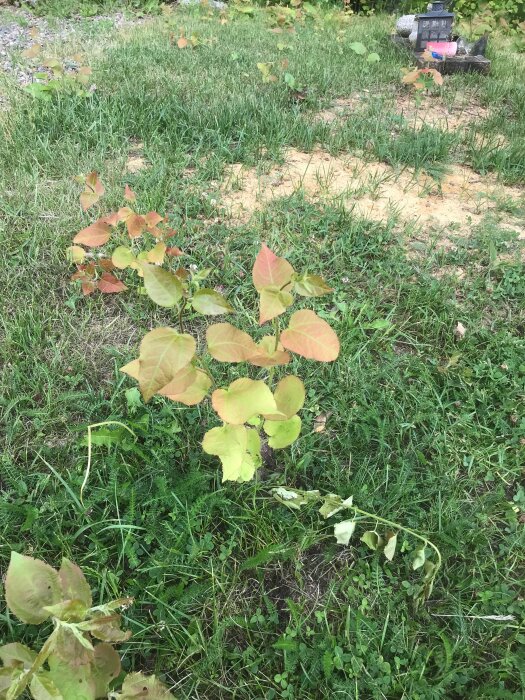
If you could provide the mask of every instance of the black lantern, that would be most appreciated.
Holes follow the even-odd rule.
[[[454,18],[454,13],[445,11],[445,2],[432,2],[432,9],[426,13],[421,14],[417,17],[418,25],[415,51],[420,52],[424,51],[428,41],[451,41],[452,26]]]

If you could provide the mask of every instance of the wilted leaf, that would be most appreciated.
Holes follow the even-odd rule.
[[[84,604],[86,608],[90,608],[92,604],[92,597],[90,587],[83,573],[79,567],[65,557],[62,560],[61,566],[58,572],[63,598],[67,600],[79,599]]]
[[[291,281],[294,270],[290,263],[283,258],[277,256],[263,243],[261,249],[256,258],[252,272],[253,281],[255,288],[259,291],[266,287],[275,286],[281,289],[286,288]]]
[[[349,44],[349,48],[355,53],[359,55],[364,55],[368,52],[364,44],[360,42],[353,42]]]
[[[139,237],[142,233],[145,227],[145,221],[144,217],[133,212],[126,220],[126,227],[130,238],[135,238]]]
[[[351,538],[354,533],[356,526],[356,522],[353,520],[347,520],[338,523],[334,525],[334,535],[338,544],[348,545]]]
[[[160,267],[147,264],[143,264],[142,267],[144,278],[145,289],[149,297],[156,303],[161,306],[170,308],[176,305],[182,297],[183,293],[183,287],[179,278],[173,273]]]
[[[86,251],[81,247],[77,245],[72,245],[67,248],[66,252],[67,260],[72,263],[77,264],[81,264],[84,260],[86,256]]]
[[[280,420],[287,420],[291,418],[303,407],[305,399],[305,388],[302,380],[293,375],[289,375],[282,378],[278,383],[274,393],[274,397],[277,407],[279,413],[285,415]],[[269,414],[264,417],[270,420],[279,420],[279,415],[273,415]]]
[[[325,519],[334,515],[344,509],[351,507],[353,500],[353,495],[343,500],[338,494],[328,494],[323,497],[323,504],[319,510],[320,513]]]
[[[61,591],[58,572],[43,561],[19,554],[11,551],[11,557],[5,581],[5,595],[7,604],[12,613],[23,622],[30,624],[40,624],[49,617],[49,613],[44,610],[44,606],[53,605],[61,600]]]
[[[113,251],[111,259],[115,267],[121,269],[125,269],[131,265],[135,260],[135,256],[132,251],[128,248],[124,246],[119,246]]]
[[[263,288],[259,290],[260,294],[260,313],[259,324],[261,325],[267,321],[272,319],[285,312],[287,308],[293,304],[294,298],[289,292],[282,290],[277,286],[272,285]]]
[[[464,337],[466,333],[466,329],[464,325],[460,322],[458,322],[454,332],[456,336],[460,339]]]
[[[218,389],[212,393],[212,406],[224,422],[234,424],[242,424],[256,415],[278,412],[277,405],[270,389],[263,381],[246,378],[240,378],[229,385],[228,389]]]
[[[367,531],[362,534],[361,540],[371,549],[375,551],[377,548],[381,546],[383,541],[376,531]]]
[[[64,698],[60,691],[51,679],[50,674],[41,672],[32,677],[30,684],[31,695],[34,700],[68,700]]]
[[[103,293],[119,293],[123,291],[127,290],[126,285],[109,273],[104,272],[101,276],[97,283],[98,289]]]
[[[192,307],[199,313],[206,315],[220,315],[232,312],[233,308],[227,301],[224,296],[212,289],[206,288],[198,290],[193,296],[191,300]]]
[[[290,445],[297,440],[301,430],[301,418],[295,414],[290,419],[282,421],[266,420],[263,425],[264,432],[269,436],[268,443],[271,448],[276,449],[282,449]]]
[[[80,201],[82,209],[85,211],[98,201],[105,191],[105,189],[101,181],[99,180],[97,172],[93,171],[85,177],[85,189],[80,196]]]
[[[134,202],[136,201],[136,195],[134,191],[130,188],[128,184],[125,185],[124,197],[127,201]]]
[[[148,262],[153,264],[160,265],[163,263],[167,247],[165,243],[159,240],[151,250],[147,252],[147,258]]]
[[[260,439],[257,432],[242,425],[227,425],[209,430],[205,435],[202,443],[205,453],[219,456],[223,469],[223,481],[231,480],[236,481],[247,481],[251,479],[260,463]]]
[[[258,344],[257,346],[258,354],[249,359],[250,364],[261,367],[268,367],[286,364],[290,362],[291,358],[290,354],[284,350],[282,345],[279,341],[276,348],[276,340],[275,336],[264,336]]]
[[[281,335],[281,342],[285,348],[304,357],[324,362],[334,361],[338,356],[340,347],[337,336],[329,324],[310,310],[302,310],[296,312],[291,316],[288,327]]]
[[[0,658],[5,668],[6,667],[15,667],[27,669],[30,668],[36,657],[36,653],[28,647],[19,643],[10,643],[0,647]]]
[[[121,622],[121,616],[116,614],[114,615],[106,615],[100,614],[84,624],[86,628],[92,636],[101,641],[115,643],[125,641],[131,637],[131,630],[123,630],[120,628]]]
[[[279,487],[272,490],[273,496],[282,504],[291,509],[299,510],[304,505],[315,502],[320,499],[320,492],[316,490],[308,491],[304,491],[293,489],[288,489],[284,487]]]
[[[119,675],[121,668],[120,657],[116,650],[109,644],[105,643],[100,643],[95,646],[94,653],[94,660],[93,677],[95,684],[95,698],[101,698],[106,697],[108,693],[108,685]]]
[[[249,335],[228,323],[221,323],[209,326],[206,333],[208,351],[213,358],[222,362],[241,362],[246,361],[253,357],[258,355],[258,350],[257,346]]]
[[[313,432],[316,433],[324,432],[326,428],[326,423],[328,418],[330,414],[320,414],[314,418],[313,427]]]
[[[78,244],[78,243],[92,247],[97,247],[106,244],[110,237],[111,231],[110,226],[102,219],[99,220],[82,230],[74,237],[73,242]]]
[[[425,549],[425,545],[423,545],[416,549],[412,565],[413,570],[416,570],[424,566],[426,559]]]
[[[385,544],[383,552],[386,558],[391,562],[395,553],[397,542],[397,533],[389,533],[387,536],[386,544]]]
[[[140,700],[144,697],[144,700],[175,700],[175,698],[167,689],[164,685],[153,676],[147,676],[139,672],[137,673],[128,674],[125,679],[122,686],[122,692],[117,696],[118,700]]]
[[[185,390],[178,393],[166,393],[166,388],[159,393],[176,402],[179,402],[189,406],[199,404],[207,394],[212,383],[211,379],[202,369],[196,369],[196,376],[194,382],[185,389]]]
[[[87,612],[87,608],[81,600],[64,600],[51,606],[46,606],[44,609],[53,617],[65,622],[79,622],[83,620]]]
[[[333,289],[327,285],[323,278],[318,275],[305,274],[298,276],[294,279],[294,291],[299,294],[306,297],[314,297],[321,296],[325,294],[333,292]]]
[[[172,328],[162,327],[153,330],[146,334],[141,343],[139,360],[140,364],[139,377],[139,383],[142,395],[146,403],[160,389],[166,386],[182,368],[190,362],[195,354],[196,346],[194,338],[187,334],[180,334]]]
[[[147,229],[154,229],[158,224],[165,219],[161,215],[154,211],[151,211],[146,214],[144,218]]]

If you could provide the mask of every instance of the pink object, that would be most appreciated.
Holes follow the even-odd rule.
[[[426,45],[426,49],[431,52],[435,52],[443,56],[455,56],[457,52],[457,42],[432,42],[428,41]]]

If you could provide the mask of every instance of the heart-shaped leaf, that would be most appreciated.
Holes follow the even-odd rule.
[[[146,334],[141,343],[139,361],[139,384],[144,400],[149,401],[154,394],[168,384],[182,368],[189,364],[195,354],[196,346],[194,338],[187,334],[181,334],[173,329],[165,327],[159,327]]]
[[[339,341],[334,331],[327,323],[311,310],[302,310],[296,312],[291,316],[288,327],[281,335],[281,342],[285,348],[304,357],[324,362],[329,362],[334,360],[338,357],[340,348]]]
[[[257,346],[249,335],[228,323],[221,323],[209,326],[206,333],[207,344],[210,355],[215,359],[222,362],[241,362],[246,361],[259,354]]]
[[[274,392],[274,396],[277,407],[279,413],[284,415],[284,419],[290,419],[303,407],[305,399],[305,388],[303,382],[297,377],[293,375],[288,375],[279,381]],[[272,420],[279,420],[278,415],[271,415],[265,415],[265,418]]]
[[[293,267],[283,258],[277,256],[263,243],[261,249],[256,258],[252,272],[253,281],[255,288],[259,291],[268,286],[275,286],[281,289],[285,289],[290,282],[294,273]]]
[[[12,552],[5,583],[6,602],[10,610],[23,622],[30,624],[39,624],[51,616],[44,608],[59,602],[62,596],[58,572],[43,561]]]
[[[231,383],[228,389],[218,389],[212,393],[212,406],[224,422],[234,424],[243,424],[255,415],[273,413],[278,411],[275,400],[271,391],[263,381],[246,378],[241,378]]]
[[[223,481],[250,481],[261,462],[260,453],[260,439],[257,432],[242,425],[225,425],[210,430],[205,434],[202,445],[205,452],[220,457],[223,469]]]
[[[181,300],[183,293],[183,285],[179,278],[173,273],[160,267],[143,263],[142,268],[144,276],[144,283],[147,294],[152,300],[160,306],[169,308],[174,306]]]
[[[282,365],[289,363],[291,359],[291,357],[289,353],[283,350],[282,344],[278,342],[276,347],[276,336],[264,336],[258,344],[257,347],[259,353],[248,360],[250,364],[261,367],[268,367]]]
[[[287,308],[293,304],[294,298],[289,292],[282,290],[277,286],[272,285],[260,289],[260,313],[259,324],[261,325],[267,321],[272,319],[285,312]]]
[[[90,587],[81,569],[75,564],[66,558],[63,558],[61,566],[58,572],[63,598],[66,600],[72,600],[76,599],[81,601],[87,609],[92,606],[92,596]]]
[[[106,244],[110,237],[111,231],[109,224],[108,224],[100,218],[99,220],[82,230],[74,237],[73,242],[77,244],[82,244],[91,247],[98,247]]]
[[[192,384],[182,391],[175,393],[169,393],[166,391],[167,387],[160,391],[159,393],[176,402],[179,402],[189,406],[199,404],[207,394],[212,383],[211,379],[202,369],[195,369],[195,378]]]
[[[301,430],[301,418],[295,414],[290,419],[282,421],[265,420],[263,426],[265,433],[269,436],[268,443],[271,448],[276,449],[281,449],[287,447],[297,440]]]

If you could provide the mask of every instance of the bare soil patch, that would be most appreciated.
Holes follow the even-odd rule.
[[[149,167],[148,161],[144,158],[143,153],[144,144],[140,142],[133,142],[126,162],[125,169],[125,173],[135,174]]]
[[[416,129],[420,129],[424,125],[448,131],[455,131],[480,122],[488,118],[490,113],[488,109],[482,106],[472,95],[466,94],[459,95],[451,105],[447,105],[439,96],[423,96],[421,102],[417,105],[414,93],[406,91],[397,95],[395,103],[395,111]]]
[[[275,199],[288,196],[299,190],[312,199],[328,202],[339,202],[359,216],[375,221],[384,222],[393,218],[405,225],[411,223],[418,240],[438,238],[440,246],[453,250],[455,237],[469,235],[471,227],[479,224],[486,213],[497,208],[497,201],[503,199],[522,200],[523,192],[520,188],[501,185],[493,175],[482,176],[467,167],[458,165],[452,167],[440,184],[424,173],[407,168],[398,170],[384,163],[366,161],[356,156],[332,156],[319,148],[308,154],[290,148],[283,165],[271,167],[264,172],[238,164],[229,167],[222,188],[222,203],[233,222],[246,223],[253,214]],[[523,232],[523,222],[518,222],[516,231]]]

